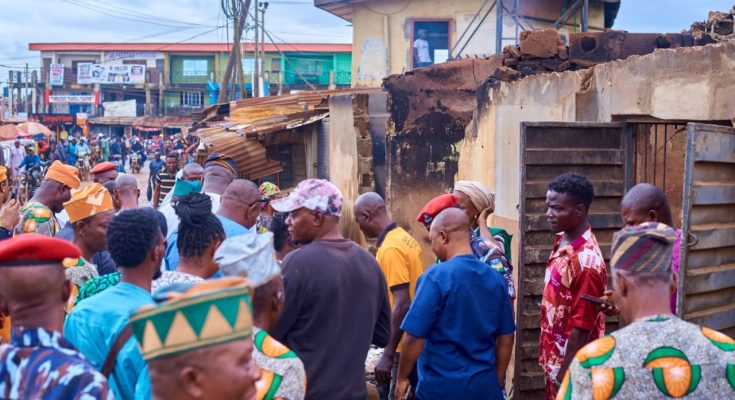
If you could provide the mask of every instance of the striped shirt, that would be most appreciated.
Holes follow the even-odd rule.
[[[175,173],[169,174],[164,168],[157,173],[155,183],[160,186],[159,204],[173,188],[175,184],[176,178]]]

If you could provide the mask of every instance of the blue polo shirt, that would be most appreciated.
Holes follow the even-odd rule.
[[[400,328],[416,337],[425,339],[424,348],[418,360],[419,381],[416,393],[416,399],[502,399],[501,389],[497,378],[495,352],[496,336],[513,333],[515,329],[511,304],[504,279],[499,273],[471,255],[462,255],[438,264],[426,271],[419,279],[415,298]]]

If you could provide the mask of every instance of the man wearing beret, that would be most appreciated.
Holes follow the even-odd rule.
[[[74,258],[80,255],[79,249],[71,243],[58,239],[33,234],[18,236],[3,242],[0,248],[0,288],[6,308],[13,317],[13,333],[9,343],[0,345],[0,399],[76,399],[80,398],[111,399],[113,395],[104,376],[98,372],[74,346],[62,337],[63,315],[60,311],[65,305],[70,293],[69,283],[64,278],[62,260],[69,257]]]
[[[77,168],[63,164],[59,161],[55,161],[49,168],[43,181],[29,202],[22,207],[20,221],[15,228],[15,234],[36,233],[52,238],[59,230],[59,224],[55,215],[63,210],[63,203],[71,199],[71,189],[79,188],[80,182]]]
[[[114,163],[105,161],[97,164],[90,171],[93,182],[97,183],[102,184],[109,181],[113,181],[117,178],[118,174],[118,165]]]
[[[260,372],[253,358],[253,327],[252,304],[248,282],[245,278],[223,278],[194,285],[184,284],[170,286],[155,297],[156,304],[141,307],[130,317],[130,324],[144,359],[148,362],[153,398],[186,400],[191,399],[254,399],[256,392],[255,382],[260,378]]]
[[[672,252],[677,235],[673,227],[657,222],[647,222],[639,225],[625,228],[614,235],[611,256],[613,280],[613,299],[624,317],[630,324],[608,336],[595,340],[577,352],[561,386],[557,399],[619,398],[628,399],[678,398],[682,397],[702,399],[735,399],[735,340],[720,332],[686,322],[671,314],[669,296],[676,289],[678,277],[672,270]]]

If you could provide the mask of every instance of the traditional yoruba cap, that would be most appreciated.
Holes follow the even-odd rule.
[[[3,182],[7,180],[7,168],[3,166],[0,166],[0,182]]]
[[[281,193],[281,192],[280,188],[276,185],[270,182],[265,182],[260,185],[259,190],[261,195],[269,197]]]
[[[220,153],[214,152],[209,155],[206,160],[205,164],[205,168],[212,166],[219,166],[224,168],[228,170],[236,176],[238,176],[239,172],[238,167],[235,161],[230,157],[226,155]]]
[[[448,208],[456,207],[458,204],[458,197],[453,194],[443,194],[432,199],[423,207],[417,217],[417,221],[427,225],[431,223],[436,216],[442,211]]]
[[[274,256],[273,239],[273,233],[267,232],[263,234],[254,234],[240,235],[225,239],[215,253],[214,259],[225,276],[237,276],[247,278],[254,287],[260,286],[276,276],[281,274],[281,270]]]
[[[180,198],[194,192],[201,192],[202,186],[202,182],[198,180],[193,181],[189,181],[181,179],[176,179],[176,182],[174,186],[172,195]]]
[[[112,199],[109,191],[103,186],[98,183],[94,184],[72,192],[71,199],[63,204],[69,216],[69,221],[72,223],[107,211],[114,210]]]
[[[310,210],[323,212],[325,215],[340,216],[343,202],[343,198],[338,188],[328,181],[319,179],[308,179],[299,183],[287,198],[279,199],[272,202],[272,208],[279,212],[290,212],[302,208],[306,208]]]
[[[118,165],[116,163],[108,162],[101,162],[94,166],[90,171],[91,174],[95,174],[99,173],[118,169]]]
[[[495,203],[495,194],[492,190],[482,183],[477,181],[457,181],[454,187],[454,191],[463,193],[463,194],[467,195],[472,203],[478,211],[482,211],[488,208],[492,208],[494,211]]]
[[[672,267],[672,258],[673,246],[677,236],[675,230],[666,224],[654,222],[647,222],[636,226],[628,227],[615,233],[611,253],[611,268],[633,272],[663,272],[670,271]]]
[[[46,264],[53,262],[60,262],[66,258],[77,258],[81,256],[79,248],[72,243],[65,240],[29,233],[16,236],[0,242],[0,267],[24,266]]]
[[[81,182],[78,176],[79,172],[77,168],[64,164],[58,160],[53,162],[46,172],[45,178],[54,180],[67,186],[73,189],[78,188]]]
[[[144,306],[135,311],[129,320],[144,359],[148,361],[170,356],[246,338],[251,336],[253,323],[251,298],[248,280],[243,278],[221,278],[194,285],[188,284],[171,285],[156,295],[155,299],[158,304]]]

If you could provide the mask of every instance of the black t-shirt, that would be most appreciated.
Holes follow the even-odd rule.
[[[366,389],[364,363],[371,343],[383,348],[388,343],[390,332],[390,309],[384,277],[374,257],[353,242],[344,239],[331,241],[323,240],[313,242],[291,253],[284,261],[282,266],[285,289],[285,305],[281,316],[271,335],[295,351],[305,366],[308,382],[306,399],[365,399],[367,395]]]

